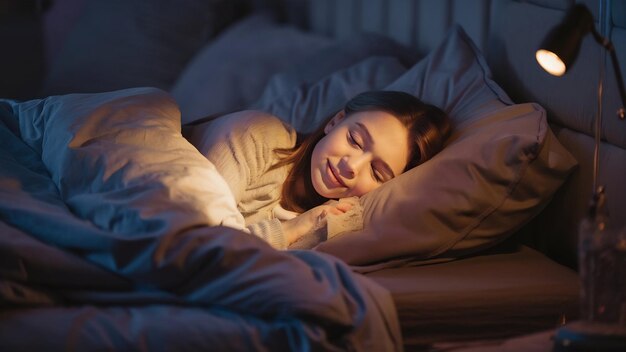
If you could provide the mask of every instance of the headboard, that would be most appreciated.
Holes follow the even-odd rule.
[[[571,0],[470,0],[287,0],[284,9],[287,20],[315,32],[338,38],[347,38],[361,31],[377,32],[391,37],[424,55],[438,44],[452,25],[461,24],[485,55],[495,78],[516,103],[538,102],[546,109],[553,129],[560,141],[579,162],[579,166],[543,212],[515,236],[564,264],[574,267],[576,263],[576,240],[577,226],[585,212],[591,196],[594,142],[593,135],[594,119],[598,108],[597,91],[602,51],[590,35],[585,38],[577,61],[564,77],[558,78],[550,76],[539,67],[534,58],[534,52],[548,31],[559,22],[567,9],[577,1]],[[600,173],[598,183],[605,186],[612,225],[622,229],[626,224],[626,121],[620,121],[614,113],[620,104],[614,73],[607,56],[604,79],[602,143],[600,151]],[[612,40],[621,64],[622,72],[626,72],[626,1],[585,0],[580,2],[586,4],[593,14],[598,29]]]

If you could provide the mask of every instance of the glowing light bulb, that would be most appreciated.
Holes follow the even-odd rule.
[[[549,73],[555,76],[562,76],[566,70],[566,66],[560,58],[554,53],[543,49],[539,49],[536,53],[536,59],[541,66],[545,70]]]

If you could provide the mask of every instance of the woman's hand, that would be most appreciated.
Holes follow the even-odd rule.
[[[326,221],[327,221],[326,217],[328,214],[339,215],[348,211],[351,209],[353,204],[349,201],[337,201],[331,200],[324,204],[311,209],[293,218],[282,223],[283,231],[285,235],[288,245],[293,243],[306,234],[315,231],[323,229],[325,230]]]

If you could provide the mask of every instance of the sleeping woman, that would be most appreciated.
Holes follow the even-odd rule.
[[[360,94],[348,101],[343,109],[332,116],[313,133],[301,136],[291,127],[275,116],[257,111],[243,111],[226,115],[210,121],[186,126],[183,131],[187,139],[213,163],[231,188],[248,230],[278,249],[285,249],[302,237],[324,227],[327,214],[339,215],[356,206],[355,199],[377,188],[403,172],[424,162],[441,150],[450,130],[449,117],[441,110],[407,93],[392,91],[373,91]],[[342,228],[355,229],[363,224],[354,223],[354,218],[343,217],[349,222]]]

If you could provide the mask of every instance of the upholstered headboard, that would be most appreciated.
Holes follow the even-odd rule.
[[[419,54],[425,55],[443,39],[448,29],[455,24],[460,24],[484,53],[495,78],[516,103],[537,102],[547,110],[550,122],[557,137],[579,162],[579,166],[541,215],[523,228],[517,236],[561,262],[571,266],[575,265],[577,226],[585,211],[591,195],[594,145],[593,134],[594,118],[598,109],[597,91],[602,55],[602,51],[590,35],[585,38],[577,61],[565,77],[558,78],[550,76],[536,64],[534,53],[546,33],[559,22],[574,0],[530,0],[526,1],[494,0],[311,0],[305,1],[289,0],[285,9],[288,20],[315,32],[338,38],[347,38],[359,32],[368,31],[384,34],[415,49]],[[620,104],[614,73],[608,60],[604,76],[603,121],[599,184],[605,185],[612,224],[620,228],[626,225],[626,121],[620,121],[614,113]],[[597,28],[612,40],[616,48],[622,71],[626,73],[626,4],[622,1],[580,0],[593,12]]]

